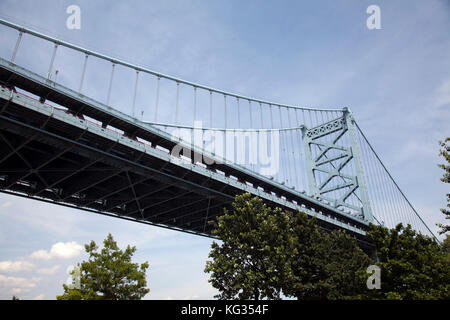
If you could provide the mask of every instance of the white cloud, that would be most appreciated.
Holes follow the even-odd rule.
[[[43,250],[39,250],[32,253],[30,257],[36,259],[44,260],[57,259],[68,259],[76,257],[80,255],[82,250],[83,250],[83,246],[73,241],[71,242],[65,242],[67,243],[60,242],[56,243],[51,247],[50,251]]]
[[[18,294],[27,293],[32,289],[29,288],[15,288],[11,289],[10,293],[14,295]]]
[[[35,266],[31,263],[26,261],[0,261],[0,272],[7,273],[13,272],[28,271],[32,270]]]
[[[45,298],[45,294],[40,294],[33,299],[35,300],[44,300]]]
[[[51,259],[51,255],[45,250],[39,250],[34,252],[33,252],[30,257],[36,259],[44,260],[48,260]]]
[[[55,266],[47,268],[41,268],[37,270],[37,273],[47,275],[52,275],[56,273],[60,268],[60,265],[55,265]]]
[[[28,291],[36,286],[37,284],[41,279],[36,277],[31,278],[15,277],[5,276],[0,274],[0,288],[3,289],[7,288],[12,290],[14,294],[15,293],[20,293]]]

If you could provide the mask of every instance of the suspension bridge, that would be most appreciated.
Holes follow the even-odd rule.
[[[207,222],[229,208],[236,194],[248,192],[263,199],[268,205],[306,212],[327,229],[343,229],[354,235],[360,243],[368,246],[366,232],[370,223],[392,227],[401,222],[428,236],[435,237],[394,180],[363,133],[349,108],[309,108],[261,100],[232,93],[176,78],[66,42],[19,25],[0,19],[2,38],[0,53],[0,191],[6,193],[138,222],[205,236],[211,236],[211,227]]]

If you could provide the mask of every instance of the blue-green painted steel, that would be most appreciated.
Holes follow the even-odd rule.
[[[343,210],[348,210],[358,217],[369,222],[373,221],[369,198],[365,182],[364,171],[361,161],[355,133],[353,119],[350,110],[345,108],[343,117],[335,119],[316,127],[310,129],[304,126],[302,127],[309,191],[312,196],[329,202],[336,208]],[[352,161],[356,172],[353,174],[345,173],[343,168],[347,168]],[[349,197],[353,195],[360,201],[360,205],[356,205],[348,201]],[[350,145],[346,145],[342,138],[347,134],[350,139]],[[318,178],[318,172],[326,176],[323,180]],[[329,153],[333,150],[334,154],[330,156]],[[341,191],[337,195],[334,191]]]
[[[361,160],[359,147],[355,129],[355,123],[351,110],[345,107],[345,110],[344,116],[346,120],[346,123],[349,133],[351,145],[353,152],[354,162],[356,170],[356,174],[357,184],[360,189],[360,197],[362,204],[362,212],[364,219],[369,222],[373,222],[373,217],[371,208],[370,204],[370,200],[367,188],[366,180],[365,175],[364,168]]]

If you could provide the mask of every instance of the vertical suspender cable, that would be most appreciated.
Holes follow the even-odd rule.
[[[237,99],[237,105],[238,113],[237,111],[238,121],[238,128],[241,129],[240,114],[240,101],[239,97],[235,98]]]
[[[249,104],[249,112],[250,122],[250,126],[251,130],[253,128],[252,119],[252,113],[251,100],[248,100]]]
[[[303,149],[302,145],[303,143],[302,139],[303,139],[301,130],[300,129],[296,129],[296,135],[298,144],[300,169],[301,179],[301,189],[299,185],[299,190],[303,191],[306,190],[306,168],[305,161],[303,153]]]
[[[213,105],[213,99],[212,95],[213,93],[210,89],[209,93],[210,91],[210,127],[213,128],[213,109],[212,111]]]
[[[194,117],[194,123],[195,123],[197,115],[197,88],[196,86],[192,87],[194,88],[194,114],[193,119]]]
[[[386,215],[386,216],[391,222],[391,228],[395,226],[396,222],[395,213],[392,208],[392,204],[389,193],[387,190],[386,185],[387,181],[384,177],[382,168],[379,166],[377,166],[377,173],[381,181],[381,187],[383,191],[384,198],[383,200],[385,201],[387,210]]]
[[[159,97],[160,83],[160,79],[161,79],[158,75],[157,80],[156,92],[155,103],[155,108],[154,121],[156,124],[158,117],[158,111]]]
[[[310,128],[310,127],[307,122],[305,115],[305,111],[306,110],[302,109],[302,113],[303,123],[306,127]]]
[[[384,200],[380,199],[381,194],[379,183],[377,178],[378,178],[374,171],[370,155],[370,153],[367,149],[367,145],[363,142],[360,135],[358,135],[360,140],[361,150],[366,159],[368,177],[372,178],[366,182],[371,183],[372,187],[370,189],[373,195],[372,199],[372,206],[375,206],[374,215],[374,217],[376,213],[378,219],[383,217],[382,212],[383,208],[381,207],[385,205]]]
[[[175,124],[179,124],[179,87],[180,83],[178,82],[176,82],[176,105]]]
[[[140,71],[136,70],[135,84],[134,91],[132,107],[132,117],[135,118],[135,109],[136,97],[137,93],[138,81],[139,72]]]
[[[305,189],[306,176],[305,178],[305,169],[303,153],[303,148],[301,147],[303,143],[302,138],[302,134],[300,130],[296,128],[297,146],[298,146],[297,150],[299,150],[299,161],[300,165],[301,181],[302,187],[299,186],[300,191]],[[300,125],[298,115],[298,109],[295,109],[296,125],[298,128]]]
[[[380,201],[382,205],[383,209],[383,214],[381,218],[386,222],[389,227],[393,226],[392,225],[391,221],[387,221],[391,219],[390,214],[386,197],[383,187],[385,183],[382,179],[378,169],[376,159],[375,160],[373,156],[370,156],[372,165],[371,166],[373,169],[373,175],[376,179],[378,188]]]
[[[271,129],[274,129],[273,112],[273,107],[270,103],[269,105],[270,111],[270,119]],[[278,141],[278,146],[276,147],[280,148],[280,141]],[[280,130],[279,132],[278,131],[279,135],[281,134]],[[273,130],[271,133],[272,136],[273,132]],[[280,173],[276,173],[279,175],[280,175]],[[280,140],[280,136],[278,136],[279,138]],[[280,160],[281,162],[281,159]]]
[[[264,128],[263,115],[262,109],[262,105],[260,101],[259,105],[260,107],[260,114],[261,128]]]
[[[271,129],[274,129],[273,117],[273,113],[272,110],[273,112],[272,108],[273,109],[271,104],[269,105],[270,111],[270,115],[271,125]]]
[[[295,180],[296,186],[298,189],[298,174],[297,169],[295,156],[294,149],[293,135],[292,130],[288,130],[290,131],[291,149],[293,164],[294,168]],[[288,119],[289,127],[292,128],[291,119],[290,114],[289,113],[290,109],[287,109],[288,113]]]
[[[388,189],[387,185],[388,181],[386,180],[386,176],[383,171],[382,167],[380,165],[376,165],[376,175],[379,179],[380,183],[380,187],[382,191],[383,198],[383,202],[386,206],[386,211],[385,215],[386,221],[387,219],[389,223],[389,227],[394,227],[396,224],[398,220],[396,217],[396,213],[394,207],[393,208],[392,196]],[[378,164],[376,160],[376,158],[374,158],[375,163]]]
[[[80,93],[82,92],[82,88],[84,80],[86,70],[88,58],[89,56],[87,53],[85,56],[83,67],[82,74],[81,78],[78,92]]]
[[[320,123],[324,124],[325,122],[324,118],[323,111],[320,111],[320,115],[322,122]]]
[[[427,230],[432,236],[435,239],[439,242],[435,235],[434,234],[429,228],[417,212],[403,193],[399,187],[386,168],[374,150],[361,130],[358,126],[356,122],[355,123],[355,124],[357,128],[368,145],[383,168],[388,176],[392,181],[395,185],[395,186],[418,218],[421,222],[426,228]]]
[[[59,45],[55,43],[54,47],[53,52],[50,63],[47,76],[47,79],[50,79],[53,66],[53,65],[55,58],[58,46]]]
[[[318,111],[315,111],[314,113],[316,122],[315,126],[319,126],[320,123],[318,117]]]
[[[286,161],[288,159],[285,159],[285,161],[286,166],[285,166],[283,165],[282,165],[284,169],[284,174],[285,184],[287,184],[288,180],[288,175],[286,165],[287,167],[288,163],[287,164]],[[280,142],[282,144],[281,146],[282,152],[282,156],[281,163],[283,159],[286,151],[285,150],[285,145],[283,142],[283,137],[281,137]],[[284,129],[283,125],[281,109],[281,106],[278,106],[280,121],[280,129]],[[285,133],[284,130],[280,132],[280,135]]]
[[[296,126],[299,127],[298,113],[298,109],[294,109],[296,110],[293,112],[295,112]]]
[[[249,109],[250,123],[250,129],[253,129],[252,113],[252,111],[251,100],[248,100],[249,105]],[[252,164],[250,164],[250,168],[251,168],[253,172],[254,170],[254,165]]]
[[[312,117],[311,115],[312,111],[310,110],[308,110],[307,115],[308,113],[310,124],[310,128],[316,127],[315,126],[313,123]]]
[[[288,177],[287,182],[289,182],[292,187],[293,184],[293,178],[292,180],[293,175],[292,170],[292,166],[289,159],[290,159],[290,154],[288,142],[288,132],[289,131],[285,130],[284,139],[285,155],[286,159],[285,160],[287,167],[287,171]],[[282,114],[283,112],[281,111],[281,107],[280,110]],[[289,110],[287,107],[286,110]]]
[[[16,42],[15,46],[11,60],[11,62],[14,62],[18,51],[19,45],[20,45],[23,34],[22,30],[21,32],[20,30],[18,38]]]
[[[115,65],[115,63],[112,63],[112,68],[111,72],[109,85],[107,95],[106,105],[110,106],[109,105],[110,103],[110,99],[111,93],[113,80]]]
[[[225,130],[227,127],[227,107],[226,96],[224,93],[224,117],[225,117],[224,121],[225,125]]]
[[[259,103],[260,109],[260,117],[261,127],[259,128],[264,129],[264,124],[263,117],[262,106],[261,102]],[[261,141],[260,143],[261,137],[260,130],[258,130],[257,133],[257,144],[258,142],[260,146],[261,145]],[[261,164],[259,164],[259,169],[261,169]]]
[[[391,204],[394,212],[398,213],[397,214],[398,219],[397,220],[398,222],[402,221],[402,222],[404,221],[403,218],[402,210],[399,208],[395,190],[394,191],[393,185],[390,180],[387,186],[388,190],[388,192],[391,197]]]

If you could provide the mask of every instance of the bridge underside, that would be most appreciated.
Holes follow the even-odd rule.
[[[60,203],[134,219],[153,224],[160,224],[192,232],[210,234],[210,227],[206,222],[208,217],[213,217],[223,212],[223,208],[229,206],[233,196],[226,196],[230,191],[224,186],[186,170],[180,170],[177,166],[129,150],[119,145],[115,145],[84,132],[44,119],[31,119],[29,113],[17,122],[21,110],[10,103],[7,109],[8,117],[1,116],[0,125],[0,160],[1,164],[0,189],[21,193],[33,198],[42,198]]]
[[[38,82],[15,73],[2,66],[0,70],[0,81],[9,88],[19,88],[67,107],[69,111],[60,111],[65,117],[24,107],[25,103],[38,105],[38,101],[16,94],[3,86],[0,102],[0,191],[116,217],[206,236],[211,236],[211,227],[208,222],[223,213],[223,208],[229,208],[235,195],[252,190],[255,195],[260,195],[272,207],[279,206],[290,210],[302,205],[308,213],[320,214],[318,221],[323,228],[330,230],[338,228],[342,225],[355,236],[363,247],[370,248],[364,232],[367,228],[367,224],[346,216],[311,199],[258,179],[253,176],[222,164],[214,164],[205,169],[197,168],[193,164],[183,165],[142,151],[132,145],[137,143],[125,136],[115,140],[108,137],[107,129],[97,126],[101,135],[92,132],[83,117],[85,115],[118,128],[132,137],[143,137],[150,142],[153,154],[163,154],[155,146],[162,146],[170,150],[175,143],[153,133],[145,131],[122,119],[108,114]],[[238,180],[230,179],[231,174]],[[5,98],[8,93],[12,98]],[[171,157],[165,152],[164,157]],[[220,170],[221,176],[215,171]]]

